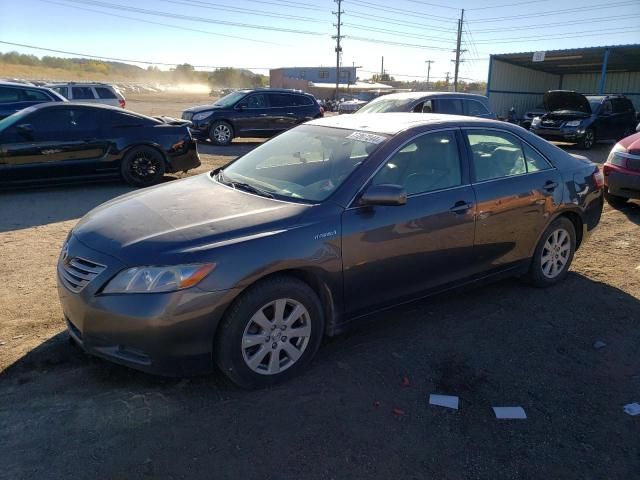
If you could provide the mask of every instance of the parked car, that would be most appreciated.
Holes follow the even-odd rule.
[[[90,354],[152,373],[183,375],[210,371],[214,364],[238,385],[258,388],[300,373],[315,354],[324,335],[338,334],[373,312],[459,286],[469,286],[491,278],[524,275],[536,286],[547,287],[565,278],[575,252],[598,224],[602,209],[602,175],[596,165],[583,158],[579,159],[517,126],[496,121],[440,115],[388,114],[335,116],[308,122],[276,137],[224,167],[208,173],[121,197],[91,211],[70,231],[58,264],[58,289],[70,336]]]
[[[377,98],[386,94],[387,93],[383,91],[378,90],[376,91],[361,92],[353,95],[348,95],[341,98],[338,107],[338,112],[341,114],[345,114],[354,113],[368,103]]]
[[[612,149],[603,167],[605,187],[605,192],[604,196],[608,203],[615,207],[623,206],[630,199],[640,199],[640,133],[634,133],[618,142]]]
[[[538,104],[535,108],[526,112],[523,117],[520,121],[520,126],[528,130],[530,129],[532,120],[536,117],[540,117],[547,113],[545,109],[544,104]]]
[[[635,109],[631,101],[623,95],[583,95],[573,91],[557,90],[544,93],[544,106],[548,113],[542,116],[532,120],[531,131],[544,138],[550,140],[577,143],[580,148],[588,150],[599,140],[618,140],[632,134],[637,121]]]
[[[258,89],[254,90],[239,90],[219,99],[212,105],[206,105],[191,108],[183,112],[182,118],[192,121],[192,133],[197,138],[210,140],[217,145],[228,145],[236,137],[268,138],[309,120],[323,116],[321,108],[313,95],[298,91],[283,89]]]
[[[0,119],[7,117],[25,108],[42,103],[51,102],[63,102],[67,100],[55,92],[47,88],[43,88],[21,83],[4,82],[0,82]]]
[[[491,111],[487,97],[479,95],[449,92],[408,92],[387,95],[377,98],[358,110],[357,114],[400,112],[427,113],[437,113],[461,115],[495,119],[496,115]]]
[[[67,83],[57,83],[46,85],[50,88],[69,100],[70,101],[86,103],[96,103],[114,106],[124,108],[126,107],[126,99],[117,87],[109,84],[101,83],[82,83],[71,82]]]
[[[195,143],[189,134],[188,123],[181,120],[152,118],[104,105],[59,102],[42,104],[27,108],[0,121],[0,186],[32,184],[121,177],[131,185],[141,187],[158,183],[166,173],[190,170],[200,165]]]

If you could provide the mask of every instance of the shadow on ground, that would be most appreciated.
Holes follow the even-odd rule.
[[[637,418],[623,414],[622,405],[640,400],[640,361],[638,357],[640,301],[620,290],[573,273],[560,285],[543,291],[510,280],[464,293],[451,294],[384,312],[354,332],[326,340],[308,372],[285,384],[259,391],[243,392],[228,384],[219,374],[189,379],[170,379],[150,376],[89,357],[68,343],[65,333],[52,338],[9,367],[0,377],[0,440],[5,478],[202,478],[231,479],[492,478],[632,478],[640,467],[640,446],[637,441]],[[525,421],[499,422],[493,418],[491,406],[523,405],[529,418]],[[461,405],[459,412],[426,405],[429,393],[460,395]],[[596,339],[607,343],[606,348],[594,349]],[[405,375],[411,384],[401,386]]]

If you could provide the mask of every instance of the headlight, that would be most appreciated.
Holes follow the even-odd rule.
[[[575,127],[580,126],[581,122],[581,120],[572,120],[574,121],[569,121],[565,123],[565,126],[570,127]]]
[[[625,157],[618,155],[621,153],[626,153],[627,149],[623,146],[621,144],[617,143],[612,149],[607,159],[606,163],[626,168],[627,163],[627,159]]]
[[[203,120],[209,117],[213,113],[209,112],[203,112],[195,114],[192,118],[192,120],[197,121]]]
[[[176,291],[194,286],[202,280],[215,268],[215,264],[209,263],[205,264],[196,264],[169,266],[155,266],[129,268],[118,273],[107,285],[103,291],[104,294],[123,293],[152,293]]]
[[[541,122],[541,118],[539,117],[534,117],[532,120],[531,125],[534,126],[538,126]]]

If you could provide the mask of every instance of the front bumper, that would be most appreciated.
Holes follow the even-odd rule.
[[[531,125],[529,130],[533,133],[545,139],[555,141],[561,141],[573,143],[580,141],[583,138],[585,131],[581,129],[571,128],[542,128]]]
[[[130,294],[104,295],[99,292],[105,283],[125,266],[113,258],[90,249],[72,237],[68,245],[68,258],[83,258],[106,265],[106,269],[78,293],[74,293],[66,287],[61,278],[63,260],[58,263],[58,291],[69,335],[88,353],[123,365],[154,374],[174,376],[205,374],[213,369],[212,349],[215,330],[226,308],[236,294],[235,290],[208,292],[195,287],[177,292],[150,294]]]
[[[605,185],[611,195],[627,198],[636,199],[640,199],[640,172],[629,171],[629,170],[619,167],[606,164],[604,168],[604,173]]]

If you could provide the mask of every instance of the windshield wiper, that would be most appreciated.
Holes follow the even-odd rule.
[[[218,174],[218,180],[225,184],[229,185],[236,189],[239,189],[253,193],[269,198],[274,198],[274,195],[268,191],[247,183],[232,181],[228,179],[224,176],[223,170],[220,170]]]

